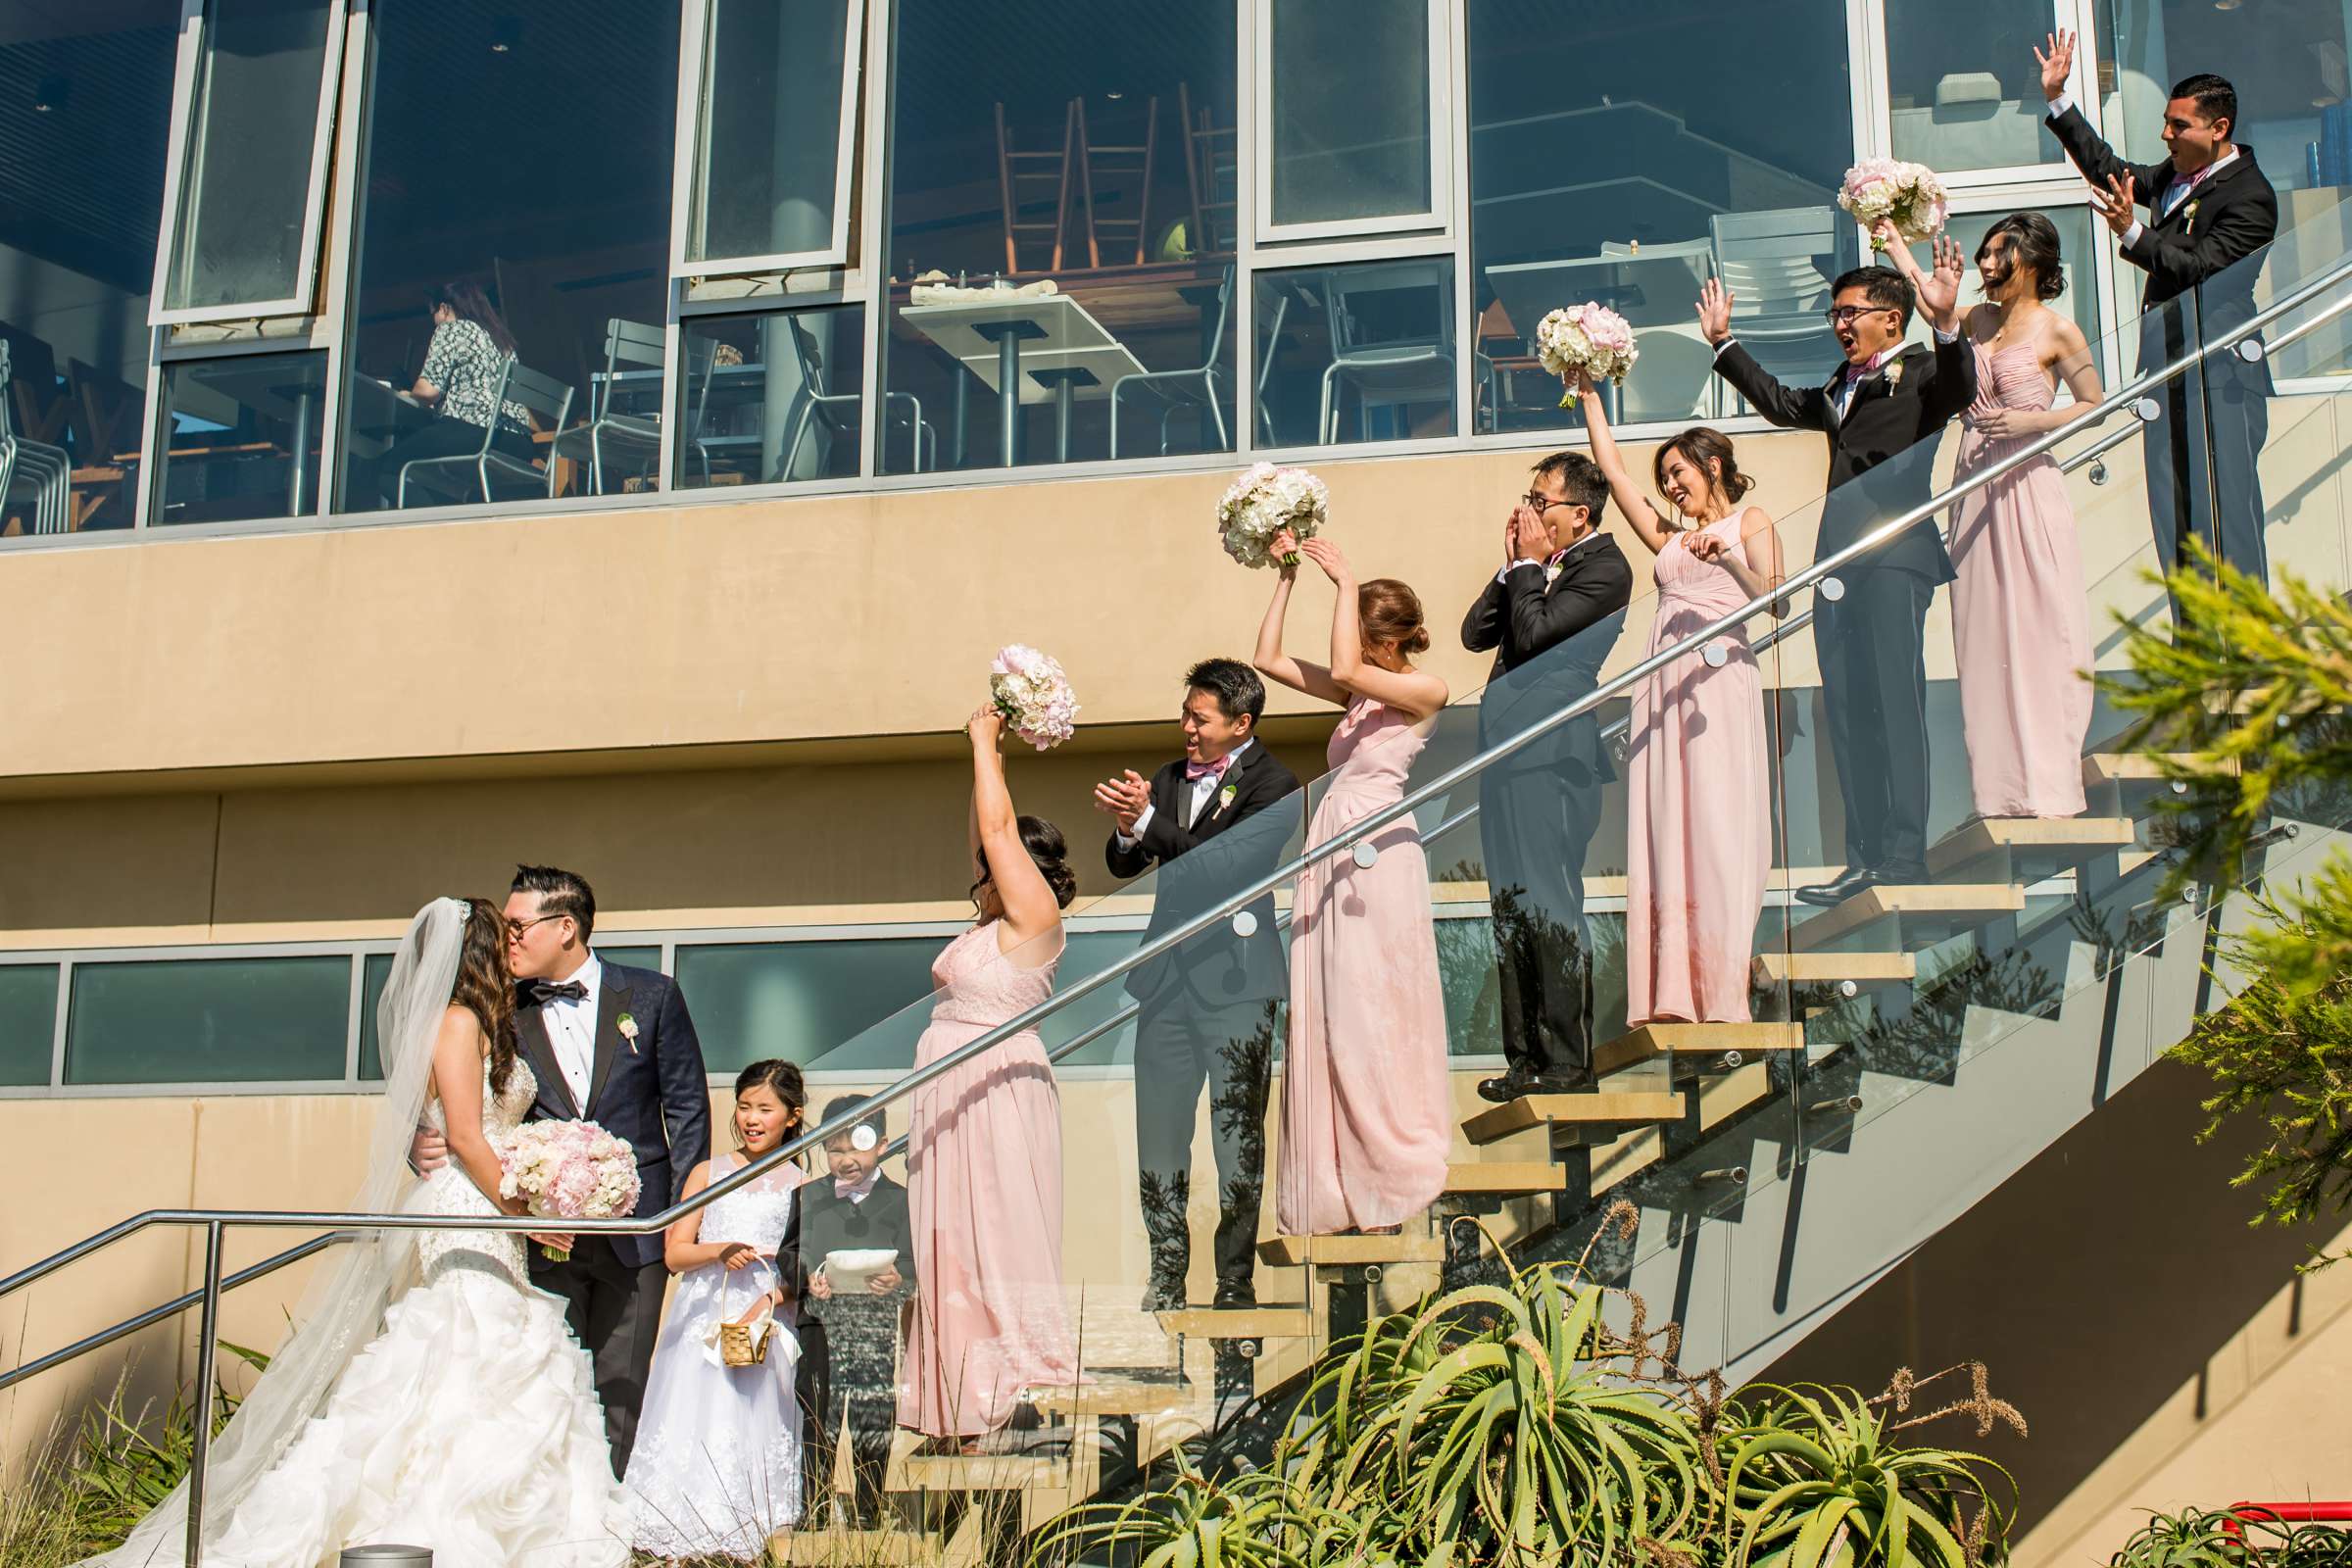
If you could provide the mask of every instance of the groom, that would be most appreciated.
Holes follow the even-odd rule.
[[[591,949],[596,901],[588,883],[575,873],[551,867],[519,865],[506,906],[509,962],[518,987],[515,1021],[518,1048],[538,1083],[537,1100],[524,1119],[588,1120],[631,1144],[643,1189],[634,1214],[649,1217],[678,1201],[691,1169],[709,1157],[710,1135],[707,1069],[682,994],[671,979],[658,972],[605,962]],[[575,1237],[567,1260],[552,1261],[535,1246],[529,1251],[532,1284],[564,1299],[570,1329],[591,1354],[615,1476],[625,1472],[644,1396],[666,1282],[662,1234]],[[446,1158],[439,1140],[420,1135],[416,1164],[426,1171]]]

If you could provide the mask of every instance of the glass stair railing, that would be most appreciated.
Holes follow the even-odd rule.
[[[2185,1032],[2216,891],[2158,906],[2167,847],[2149,808],[2163,784],[2117,743],[2124,724],[2101,699],[2083,746],[2084,812],[2066,819],[1973,820],[1947,589],[1931,612],[1925,659],[1933,766],[1926,878],[1815,909],[1794,894],[1843,866],[1840,794],[1821,724],[1814,620],[1868,569],[1859,551],[1793,571],[1777,623],[1757,604],[1649,654],[1655,595],[1435,718],[1395,806],[1307,845],[1332,775],[1118,891],[1075,905],[1050,996],[1003,1025],[924,1038],[947,995],[926,999],[820,1054],[762,1041],[813,1069],[866,1081],[895,1133],[892,1172],[953,1186],[972,1170],[1040,1173],[1031,1200],[1055,1246],[1033,1237],[962,1259],[1004,1313],[999,1343],[956,1337],[977,1358],[1059,1369],[1018,1392],[979,1388],[984,1412],[955,1410],[971,1378],[929,1372],[955,1426],[995,1428],[987,1454],[936,1451],[901,1431],[834,1469],[836,1527],[780,1539],[786,1561],[881,1560],[858,1552],[966,1553],[1134,1476],[1185,1441],[1250,1421],[1368,1312],[1494,1267],[1496,1243],[1520,1260],[1577,1254],[1607,1224],[1602,1265],[1684,1326],[1685,1363],[1751,1372],[2014,1170]],[[1281,1235],[1268,1190],[1248,1308],[1213,1306],[1219,1189],[1208,1148],[1221,1131],[1278,1180],[1285,1049],[1273,1018],[1224,1037],[1225,1094],[1189,1108],[1153,1094],[1143,1106],[1129,1072],[1140,1002],[1187,987],[1210,1010],[1248,991],[1247,946],[1287,941],[1302,873],[1345,920],[1351,875],[1392,855],[1424,857],[1446,1022],[1453,1143],[1442,1198],[1395,1235]],[[1628,704],[1653,674],[1684,680],[1747,657],[1763,697],[1765,754],[1754,779],[1700,778],[1700,805],[1765,810],[1772,852],[1746,977],[1747,1021],[1627,1026],[1628,783],[1642,765]],[[2199,334],[2175,307],[2097,345],[2114,408],[2013,453],[2001,470],[2055,460],[2074,510],[2094,663],[2119,668],[2113,611],[2150,627],[2164,622],[2132,402],[2160,416],[2182,359],[2215,352],[2196,396],[2257,368],[2243,312]],[[2352,270],[2340,247],[2287,238],[2208,296],[2252,295],[2273,364],[2293,358],[2263,462],[2273,558],[2324,582],[2344,581],[2341,529],[2320,541],[2326,476],[2352,443],[2343,374]],[[1501,1065],[1497,924],[1591,956],[1595,1085],[1489,1106],[1473,1086]],[[1592,738],[1614,762],[1582,858],[1583,910],[1531,910],[1520,866],[1487,863],[1481,801],[1509,767],[1555,766]],[[0,1373],[3,1388],[163,1321],[294,1256],[228,1273],[221,1233],[252,1224],[314,1232],[305,1251],[380,1222],[368,1215],[155,1211],[0,1280],[2,1298],[147,1225],[201,1225],[209,1236],[207,1288]],[[1883,536],[1921,518],[1947,524],[1953,440],[1879,469]],[[1024,1126],[992,1113],[1028,1030],[1052,1060],[1058,1122]],[[1140,1190],[1139,1115],[1193,1124],[1190,1192]],[[1186,1306],[1150,1311],[1154,1233],[1191,1235]],[[884,1312],[863,1360],[916,1379],[901,1314]],[[1784,560],[1811,561],[1821,501],[1778,517]],[[2326,837],[2311,831],[2272,847],[2271,875],[2294,875]],[[2116,376],[2168,335],[2184,343],[2157,375]],[[785,1152],[810,1155],[856,1117],[818,1124]],[[1307,1123],[1288,1131],[1327,1148],[1339,1130]],[[1001,956],[1009,968],[1050,961],[1043,949]],[[704,1201],[759,1175],[761,1165],[714,1185]],[[905,1314],[939,1312],[918,1290]],[[974,1151],[980,1127],[1006,1141]]]

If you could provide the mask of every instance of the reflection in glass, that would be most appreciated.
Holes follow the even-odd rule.
[[[1321,445],[1452,435],[1457,427],[1454,405],[1456,357],[1453,263],[1447,257],[1257,272],[1255,309],[1262,369],[1259,381],[1261,435],[1271,445]]]
[[[1275,226],[1338,222],[1429,213],[1432,203],[1429,68],[1429,8],[1427,0],[1275,0],[1271,9],[1271,217]]]
[[[0,450],[24,442],[35,458],[8,471],[0,501],[0,536],[130,527],[134,516],[144,440],[149,291],[154,281],[179,8],[177,0],[132,0],[96,16],[69,7],[46,13],[13,7],[0,48],[0,144],[10,151],[0,162],[0,338],[9,366],[0,382]]]
[[[208,0],[190,110],[166,307],[172,310],[293,300],[309,281],[300,273],[334,0]]]
[[[2037,211],[2050,220],[2058,231],[2061,247],[2061,275],[2066,289],[2060,298],[2049,302],[2050,308],[2070,318],[2095,345],[2101,335],[2095,275],[2100,247],[2094,244],[2093,220],[2088,207],[2006,209],[1951,215],[1945,231],[1961,246],[1970,266],[1962,293],[1963,307],[1983,301],[1981,278],[1974,260],[1987,228],[2010,211]],[[1911,324],[1910,339],[1924,344],[1931,337],[1925,322],[1915,315]],[[1928,244],[1912,247],[1923,266],[1932,266]]]
[[[710,0],[704,95],[686,254],[689,260],[774,256],[828,251],[833,247],[840,161],[854,142],[843,141],[845,69],[850,18],[857,6],[834,0]]]
[[[239,355],[172,364],[166,370],[162,416],[168,444],[154,520],[164,525],[304,515],[316,508],[320,425],[326,391],[326,355],[318,352]]]
[[[1472,284],[1479,341],[1479,430],[1561,429],[1574,422],[1529,342],[1547,310],[1592,299],[1622,313],[1637,331],[1642,357],[1610,412],[1622,423],[1727,416],[1692,312],[1701,281],[1712,271],[1733,285],[1740,338],[1779,373],[1818,368],[1835,348],[1820,316],[1829,282],[1859,250],[1854,226],[1832,203],[1852,152],[1845,12],[1808,0],[1718,0],[1606,17],[1571,0],[1471,0],[1468,13]],[[1688,70],[1688,39],[1704,35],[1713,58],[1740,63],[1735,76]],[[1576,71],[1544,74],[1545,93],[1530,97],[1530,61],[1576,60]],[[1776,112],[1757,114],[1757,93],[1769,91]]]
[[[440,416],[408,400],[433,339],[432,299],[458,281],[478,287],[514,338],[518,367],[545,381],[526,441],[542,486],[569,496],[654,489],[661,423],[669,401],[658,349],[666,315],[680,0],[606,0],[593,6],[512,0],[491,11],[386,4],[369,26],[369,107],[357,219],[345,433],[334,506],[349,513],[376,509],[398,488],[380,470],[388,453]],[[626,82],[582,75],[582,62],[626,62]],[[502,498],[530,488],[518,473],[499,483]],[[568,392],[561,448],[552,412]]]
[[[848,476],[858,473],[862,397],[864,306],[855,305],[799,311],[691,317],[681,322],[684,372],[679,389],[680,437],[672,482],[680,488],[770,483]],[[901,443],[901,466],[926,468],[936,461],[937,429],[911,395],[893,394],[884,444]]]
[[[47,1085],[50,1080],[60,969],[54,964],[19,964],[0,967],[0,1086],[21,1087]]]
[[[896,8],[887,257],[891,293],[883,361],[894,430],[880,458],[885,472],[910,471],[919,449],[894,428],[906,413],[897,395],[916,398],[938,440],[921,444],[921,465],[954,469],[1231,450],[1234,401],[1231,291],[1235,48],[1233,0],[1182,0],[1151,12],[1069,4],[1032,12],[1032,24],[1053,33],[1050,51],[1013,42],[976,71],[969,9],[941,0],[906,0]],[[1002,279],[1012,288],[997,298],[970,294]]]
[[[342,1080],[351,968],[347,956],[83,963],[74,969],[68,1027],[66,1083],[83,1084],[338,1081]]]
[[[806,1065],[903,1072],[912,1062],[912,1043],[924,1019],[913,1018],[902,1041],[894,1032],[874,1060],[817,1059],[922,998],[931,991],[930,965],[945,938],[865,938],[789,943],[679,946],[674,968],[679,985],[693,1000],[697,1027],[708,1066],[714,1073],[730,1073],[757,1059],[778,1057]]]
[[[2059,162],[2064,154],[2040,125],[2045,109],[2033,50],[2043,43],[2051,24],[2050,0],[1987,0],[1962,7],[1923,0],[1888,0],[1886,23],[1892,149],[1894,158],[1923,163],[1942,172]]]

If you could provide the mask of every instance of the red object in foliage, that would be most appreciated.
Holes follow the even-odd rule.
[[[2234,1517],[2223,1527],[2233,1535],[2242,1533],[2238,1521],[2267,1519],[2289,1525],[2320,1522],[2352,1522],[2352,1501],[2323,1501],[2272,1503],[2243,1501],[2230,1505],[2229,1513]]]

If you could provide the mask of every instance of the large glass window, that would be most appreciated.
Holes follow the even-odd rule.
[[[161,488],[153,518],[159,525],[299,516],[317,509],[320,426],[328,378],[324,351],[242,354],[171,364],[164,371],[163,424],[167,433]]]
[[[1266,227],[1268,237],[1398,226],[1398,220],[1435,220],[1438,205],[1432,93],[1433,17],[1442,11],[1425,0],[1260,0],[1265,21],[1263,84],[1268,157]]]
[[[1439,257],[1257,272],[1255,309],[1261,360],[1258,392],[1260,438],[1266,445],[1326,445],[1457,434],[1455,400],[1457,356],[1452,258]]]
[[[2060,240],[2060,272],[2065,291],[2050,307],[2072,318],[2095,349],[2102,339],[2096,276],[2106,233],[2102,225],[2094,238],[2094,220],[2087,207],[2033,208],[2053,222]],[[1945,229],[1970,261],[1961,296],[1963,308],[1983,300],[1983,291],[1974,259],[1987,229],[2015,208],[2000,208],[1951,215]],[[1931,331],[1915,314],[1909,334],[1914,341],[1928,342]],[[1929,243],[1912,247],[1923,266],[1932,266]]]
[[[14,964],[0,967],[0,1087],[44,1086],[50,1082],[60,969],[54,964]]]
[[[380,1038],[377,1023],[378,1006],[394,961],[391,954],[371,954],[364,956],[358,1041],[357,1078],[364,1082],[380,1081],[383,1075]],[[646,969],[660,969],[660,948],[606,947],[598,943],[594,949],[601,960]]]
[[[2054,26],[2052,0],[1981,0],[1962,7],[1945,0],[1885,0],[1891,145],[1894,158],[1923,163],[1942,172],[2048,164],[2063,160],[2063,153],[2041,122],[2045,112],[2034,52]]]
[[[66,1081],[71,1084],[192,1083],[342,1080],[352,970],[347,955],[312,956],[79,963],[74,969],[68,1024]]]
[[[912,397],[937,432],[937,466],[960,468],[1231,450],[1234,410],[1232,273],[1235,0],[1039,0],[975,26],[973,9],[955,0],[903,0],[896,6],[887,248],[890,294],[884,359],[887,412],[895,420]],[[915,445],[894,437],[880,458],[886,472],[912,469]]]
[[[756,1060],[774,1056],[805,1065],[898,1072],[911,1064],[914,1040],[929,1018],[912,1014],[877,1037],[865,1033],[926,997],[931,992],[930,965],[946,937],[930,939],[863,938],[778,943],[679,946],[675,961],[677,980],[693,1001],[697,1030],[711,1073],[731,1073]],[[855,1041],[858,1049],[846,1053],[838,1049]]]
[[[655,488],[665,410],[664,359],[680,0],[505,0],[497,7],[455,7],[428,0],[382,0],[371,11],[369,103],[359,190],[344,442],[335,505],[355,513],[401,504],[405,472],[407,505],[618,492]]]
[[[179,180],[162,319],[197,318],[228,307],[283,311],[305,310],[312,297],[322,183],[344,7],[343,0],[206,0],[192,11],[193,71],[178,162]]]
[[[847,262],[861,0],[701,0],[704,51],[703,77],[682,261],[760,261],[779,266],[820,261]]]
[[[1818,379],[1837,353],[1822,316],[1829,281],[1858,251],[1858,234],[1833,199],[1853,153],[1845,7],[1817,0],[1682,0],[1604,12],[1573,0],[1468,0],[1472,283],[1479,352],[1479,430],[1559,428],[1574,417],[1558,408],[1560,386],[1535,364],[1530,337],[1545,312],[1591,299],[1623,313],[1637,332],[1641,359],[1622,391],[1621,419],[1674,421],[1725,414],[1692,308],[1710,270],[1733,284],[1741,338],[1778,371]],[[1692,69],[1691,39],[1705,38],[1705,58],[1737,69]]]
[[[0,37],[0,342],[8,367],[0,381],[0,435],[16,441],[20,455],[0,498],[0,537],[130,526],[143,454],[149,301],[156,266],[180,0],[129,0],[104,7],[15,7]]]
[[[863,381],[863,306],[850,305],[790,312],[695,316],[681,322],[683,352],[678,400],[679,434],[673,481],[680,489],[853,476],[858,474]],[[884,441],[905,443],[900,466],[921,469],[936,463],[937,410],[928,411],[909,393],[892,397]]]

